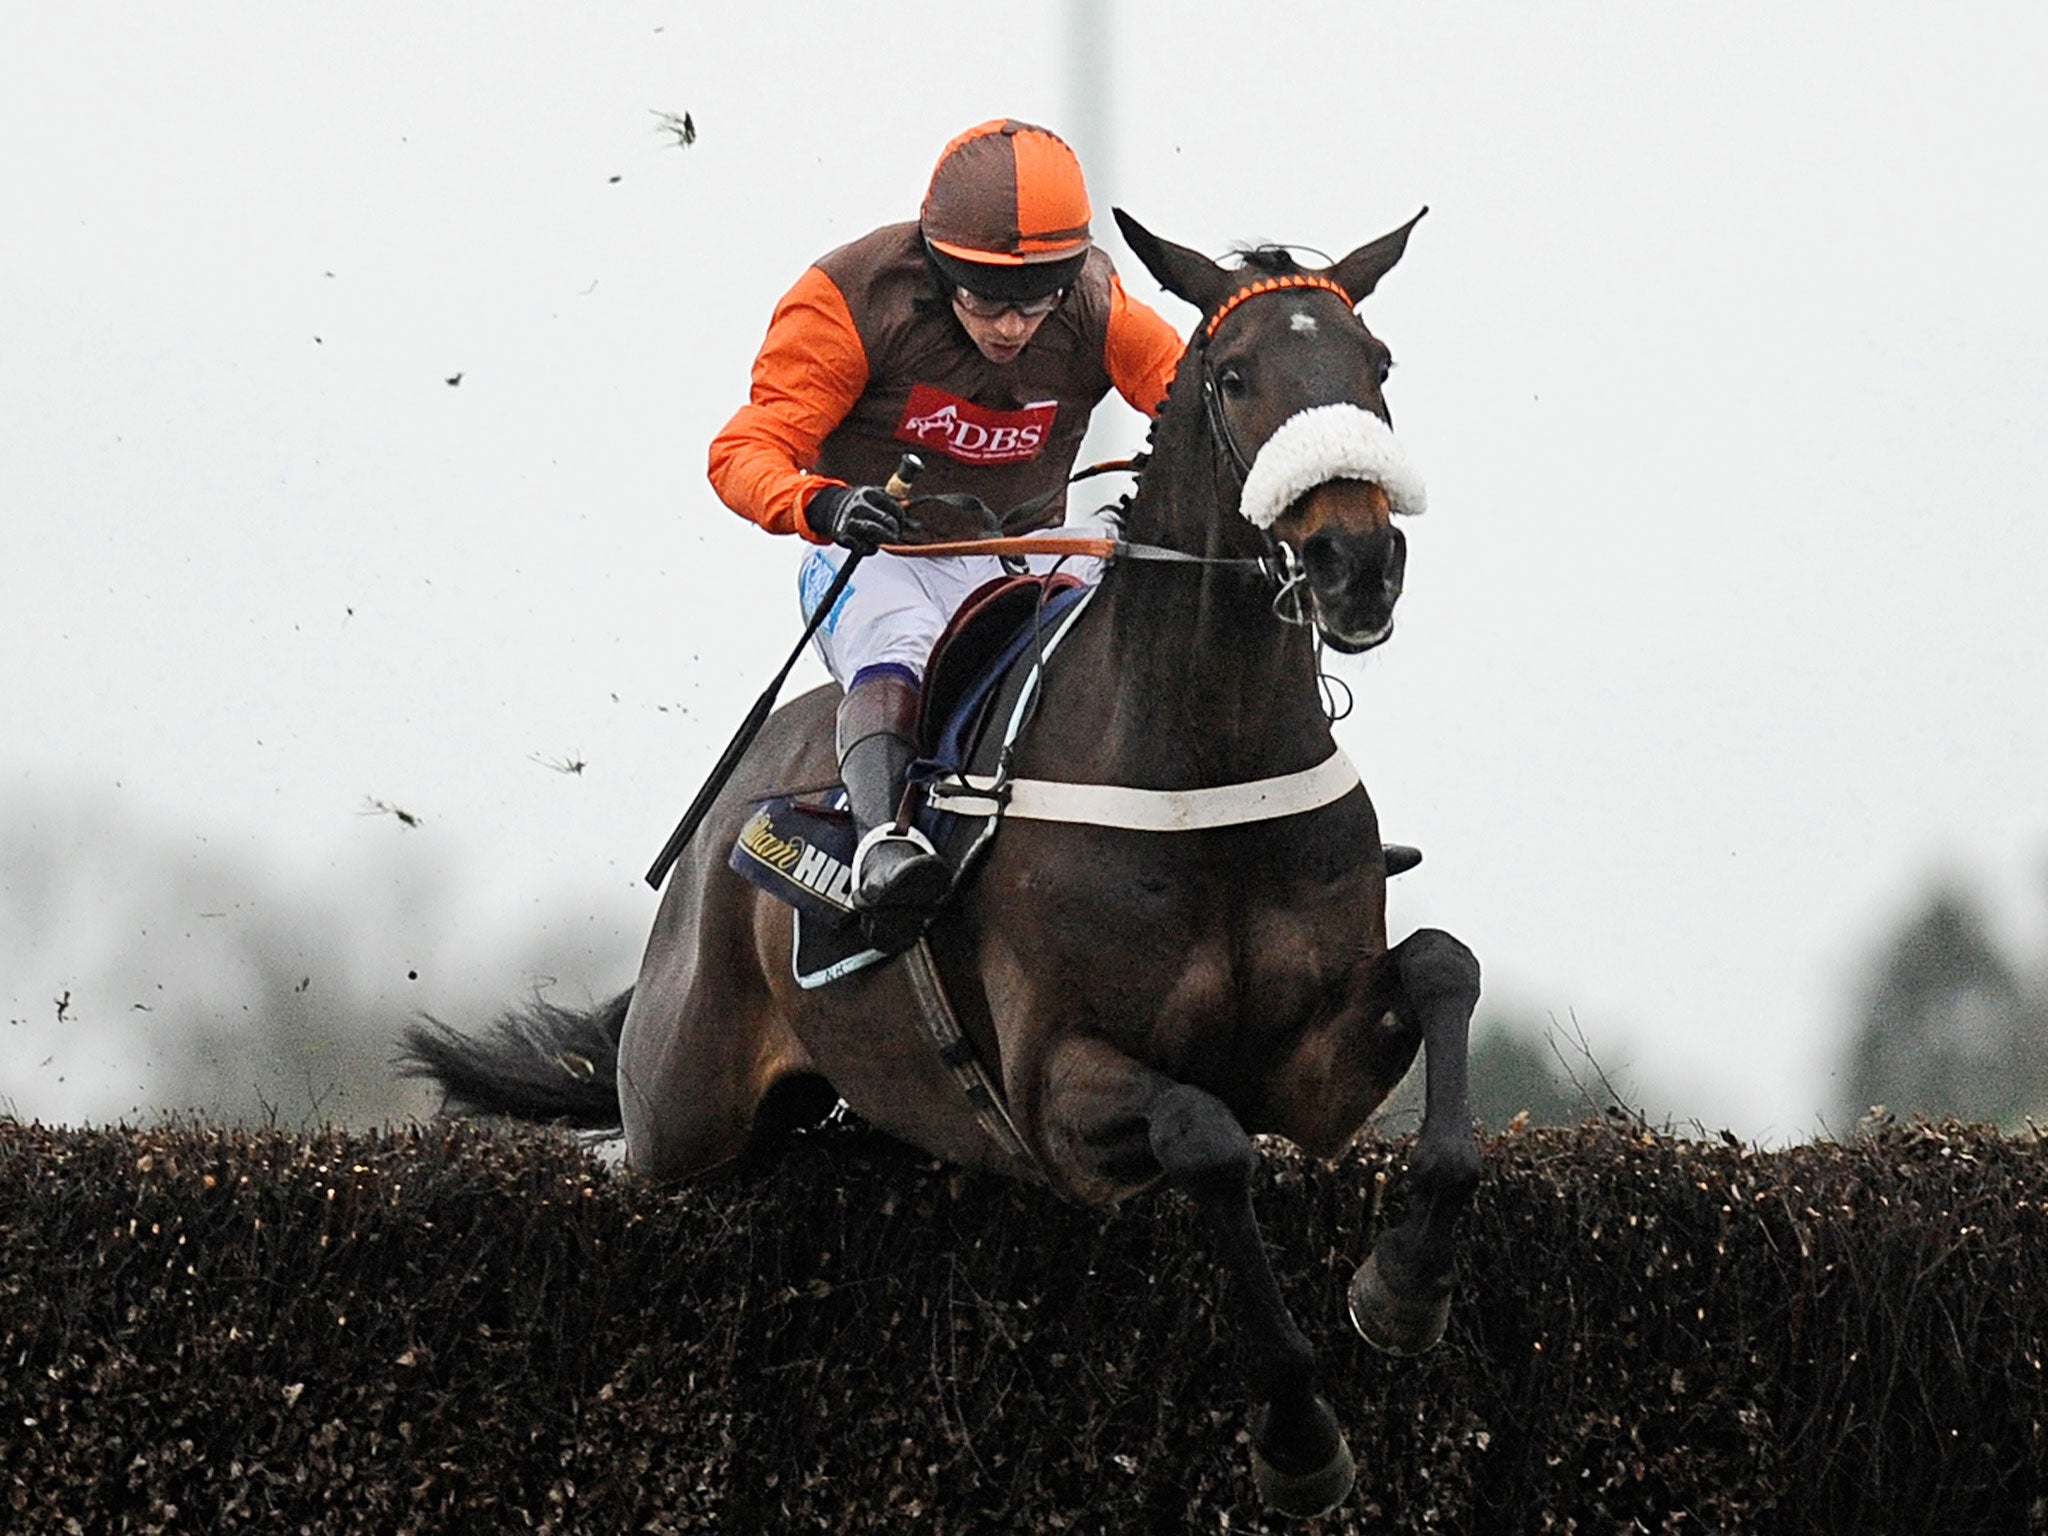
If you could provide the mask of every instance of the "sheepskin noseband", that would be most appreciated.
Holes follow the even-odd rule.
[[[1396,514],[1420,515],[1426,508],[1425,486],[1389,426],[1373,413],[1352,404],[1329,404],[1301,410],[1286,421],[1260,449],[1244,482],[1240,513],[1257,527],[1269,528],[1300,496],[1331,479],[1351,479],[1379,483]]]

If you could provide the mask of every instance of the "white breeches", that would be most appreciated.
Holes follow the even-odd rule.
[[[1006,573],[995,556],[901,557],[878,551],[864,559],[814,639],[831,676],[844,688],[863,668],[894,663],[908,669],[921,683],[932,646],[967,597],[985,583]],[[811,546],[799,571],[799,592],[804,619],[808,621],[850,552],[837,546]],[[1091,583],[1100,578],[1101,562],[1093,557],[1026,556],[1031,571],[1041,574],[1058,569]]]

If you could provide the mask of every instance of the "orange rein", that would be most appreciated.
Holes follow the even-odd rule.
[[[966,555],[1018,556],[1040,554],[1092,556],[1108,560],[1124,547],[1122,541],[1106,537],[1036,537],[1029,535],[913,545],[881,545],[881,551],[901,557],[932,557]]]
[[[1254,296],[1290,288],[1322,288],[1334,292],[1344,299],[1347,307],[1355,307],[1356,302],[1340,284],[1323,274],[1299,273],[1261,279],[1237,291],[1209,318],[1204,329],[1204,339],[1210,339],[1225,318],[1241,303]]]

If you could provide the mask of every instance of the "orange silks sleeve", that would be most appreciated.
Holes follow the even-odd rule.
[[[1163,404],[1184,349],[1184,341],[1171,325],[1151,308],[1127,295],[1118,276],[1111,274],[1111,302],[1105,349],[1105,364],[1116,389],[1128,403],[1148,416],[1156,416]]]
[[[715,492],[730,508],[775,533],[795,533],[821,543],[805,521],[802,508],[819,486],[834,483],[808,473],[824,441],[849,413],[868,382],[868,361],[845,300],[837,286],[817,267],[808,268],[778,304],[753,367],[750,398],[714,439],[709,449],[709,477]]]

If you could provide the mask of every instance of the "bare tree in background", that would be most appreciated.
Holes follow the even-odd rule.
[[[1574,1125],[1607,1106],[1595,1101],[1596,1075],[1589,1065],[1577,1086],[1566,1076],[1560,1064],[1570,1059],[1553,1029],[1547,1037],[1495,1023],[1473,1043],[1470,1068],[1470,1106],[1474,1119],[1489,1130],[1503,1130],[1521,1114],[1537,1125]]]
[[[350,861],[318,882],[284,875],[214,846],[205,832],[140,819],[116,800],[47,787],[0,806],[0,979],[8,1002],[0,1035],[0,1115],[147,1122],[167,1112],[238,1124],[365,1127],[434,1110],[433,1094],[395,1076],[392,1059],[401,1027],[427,1006],[453,1019],[483,1021],[536,988],[555,986],[574,996],[588,976],[604,988],[631,972],[638,934],[613,934],[593,905],[565,891],[482,957],[447,940],[461,897],[446,859],[410,841],[417,834],[377,825],[393,853]]]
[[[326,1125],[370,1126],[403,1114],[414,1105],[389,1068],[390,1042],[409,1012],[356,980],[362,968],[361,930],[343,914],[276,890],[257,890],[234,933],[233,980],[216,1012],[186,1014],[180,1050],[168,1057],[157,1093],[160,1104],[229,1123],[275,1122],[295,1129]]]

